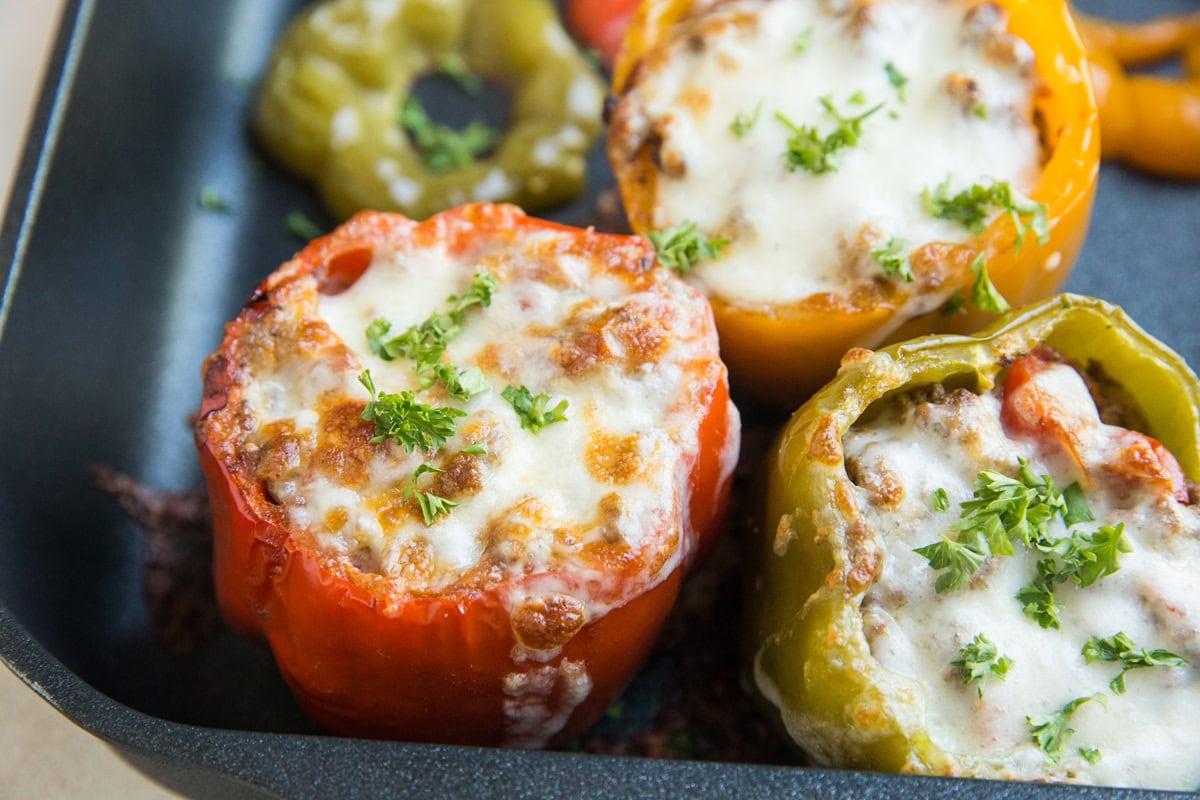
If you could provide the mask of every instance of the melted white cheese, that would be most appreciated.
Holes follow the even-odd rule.
[[[1055,593],[1062,604],[1061,629],[1044,629],[1024,613],[1014,595],[1035,577],[1037,556],[1018,545],[1015,557],[990,557],[969,587],[939,595],[934,589],[936,573],[914,549],[932,543],[960,519],[959,504],[972,497],[976,475],[985,468],[1015,475],[1019,457],[1027,460],[1036,475],[1049,474],[1061,488],[1077,478],[1067,465],[1041,461],[1034,442],[1009,439],[1001,425],[997,398],[973,396],[969,404],[933,404],[850,431],[844,439],[847,458],[857,461],[862,487],[884,470],[903,485],[903,500],[891,510],[874,506],[868,488],[855,488],[864,517],[878,533],[886,553],[881,577],[863,597],[864,626],[873,655],[884,667],[917,683],[925,693],[928,729],[936,745],[968,762],[984,765],[983,774],[1030,779],[1047,777],[1114,786],[1195,789],[1200,783],[1200,594],[1193,587],[1200,564],[1200,513],[1168,496],[1115,490],[1100,479],[1085,498],[1097,520],[1074,528],[1088,532],[1121,522],[1133,552],[1121,554],[1119,571],[1084,589],[1061,583]],[[1086,662],[1080,651],[1089,636],[1103,638],[1125,632],[1141,648],[1165,648],[1190,660],[1190,667],[1137,669],[1126,675],[1127,694],[1114,696],[1108,684],[1120,671],[1119,662]],[[1078,708],[1069,725],[1075,729],[1060,764],[1053,764],[1032,740],[1026,716],[1055,714],[1073,699],[1100,693],[1108,695],[1107,707],[1092,701]],[[978,633],[987,636],[1013,663],[1004,680],[989,676],[980,698],[976,684],[965,685],[952,663]],[[931,498],[938,487],[949,493],[950,511],[935,512]],[[1073,396],[1078,377],[1050,380]],[[1099,748],[1101,760],[1090,765],[1079,749]],[[1067,535],[1062,520],[1055,518],[1050,535]],[[1087,463],[1103,462],[1102,453],[1092,453]]]
[[[380,392],[416,391],[419,402],[463,409],[455,434],[436,454],[408,453],[392,441],[369,447],[368,486],[354,488],[316,468],[270,484],[271,494],[285,506],[292,526],[312,531],[326,552],[348,558],[364,570],[407,580],[414,589],[430,590],[452,583],[481,562],[489,543],[482,534],[492,526],[527,527],[517,542],[502,545],[513,555],[508,574],[532,576],[570,562],[572,578],[527,579],[504,600],[511,610],[527,598],[566,593],[584,602],[588,620],[625,601],[618,579],[579,560],[584,546],[616,542],[632,551],[654,552],[675,525],[687,524],[687,478],[698,452],[699,403],[688,402],[688,363],[717,351],[713,334],[700,334],[699,322],[707,313],[703,301],[666,273],[640,293],[581,257],[565,251],[570,235],[536,232],[476,256],[454,255],[441,245],[398,250],[380,249],[364,275],[341,295],[320,295],[318,316],[354,356],[351,365],[322,358],[282,360],[256,376],[245,394],[259,428],[286,420],[298,434],[315,437],[321,417],[312,410],[344,397],[365,403],[369,396],[356,377],[367,368]],[[410,359],[385,360],[370,351],[365,331],[374,319],[387,319],[393,336],[447,308],[447,297],[462,294],[488,266],[500,282],[489,308],[472,307],[464,314],[462,330],[450,343],[444,360],[462,367],[481,366],[492,389],[463,402],[450,398],[439,385],[423,389]],[[636,319],[657,319],[665,313],[672,327],[668,347],[653,363],[621,360],[574,376],[565,372],[555,355],[570,315],[620,308]],[[453,498],[459,505],[429,526],[417,514],[397,523],[378,507],[378,499],[403,489],[421,462],[440,463],[473,442],[465,437],[480,426],[491,430],[480,489]],[[565,398],[567,419],[534,432],[521,428],[521,419],[501,393],[508,384],[551,395],[550,408]],[[608,481],[589,469],[589,450],[597,433],[633,442],[637,473],[630,480]],[[408,573],[413,546],[426,551],[433,562],[433,575],[414,580]],[[663,579],[688,554],[686,537],[664,560],[651,582]],[[557,286],[551,286],[532,266],[539,258],[552,260]],[[618,494],[616,514],[602,519],[603,500]],[[433,478],[424,476],[417,488],[430,491]]]
[[[973,234],[962,226],[930,216],[920,197],[949,178],[952,194],[981,182],[1006,181],[1027,194],[1040,173],[1037,129],[1029,121],[1032,86],[1015,68],[1000,69],[964,37],[963,18],[970,4],[937,0],[892,0],[869,5],[870,21],[856,35],[851,18],[829,14],[818,0],[719,2],[707,17],[703,48],[692,50],[685,36],[671,45],[670,56],[639,72],[627,98],[662,135],[661,163],[677,158],[687,166],[681,177],[659,173],[653,227],[659,229],[691,220],[712,237],[731,239],[721,258],[704,262],[688,275],[705,292],[744,306],[793,302],[821,292],[844,292],[851,286],[884,275],[867,248],[857,246],[863,226],[873,226],[880,246],[895,236],[913,247],[932,241],[962,242]],[[791,130],[775,116],[780,113],[799,126],[814,126],[822,138],[834,130],[837,121],[820,104],[828,96],[842,115],[853,118],[881,103],[883,107],[863,121],[860,141],[832,156],[837,170],[821,174],[788,170],[785,157]],[[978,82],[986,119],[970,112],[945,89],[948,76],[962,73]],[[757,114],[757,122],[739,139],[730,128],[736,117]],[[904,76],[903,99],[889,80],[888,63]],[[918,300],[932,309],[946,298],[940,295]]]

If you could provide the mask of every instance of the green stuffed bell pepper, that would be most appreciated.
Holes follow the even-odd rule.
[[[600,130],[604,89],[591,64],[566,35],[549,0],[399,0],[388,5],[361,0],[324,0],[303,11],[278,43],[259,91],[253,125],[263,144],[287,167],[315,183],[330,210],[342,219],[362,209],[397,211],[418,219],[469,201],[508,201],[532,210],[569,200],[582,192],[586,178],[585,155]],[[468,95],[479,91],[484,79],[503,86],[511,95],[510,126],[503,133],[476,122],[460,130],[433,121],[411,91],[420,78],[438,73],[454,79]]]
[[[1200,477],[1200,384],[1185,362],[1107,302],[1065,294],[1012,313],[976,336],[928,336],[881,350],[849,352],[836,378],[795,414],[779,438],[765,477],[765,500],[750,589],[750,682],[787,735],[820,764],[887,771],[1193,789],[1200,785],[1200,594],[1193,588],[1200,565],[1200,514],[1194,482]]]

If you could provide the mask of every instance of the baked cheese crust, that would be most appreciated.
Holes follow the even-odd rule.
[[[210,369],[228,394],[224,407],[202,418],[201,433],[231,470],[256,512],[324,560],[328,568],[401,603],[406,596],[458,596],[511,584],[505,599],[518,639],[531,650],[550,653],[584,624],[661,581],[693,554],[688,479],[700,455],[698,433],[715,386],[725,381],[708,305],[698,293],[654,263],[643,242],[625,237],[581,237],[578,231],[549,225],[475,235],[461,216],[439,218],[434,234],[405,220],[369,253],[353,254],[367,266],[349,277],[315,273],[291,262],[270,278],[227,333],[227,346]],[[465,400],[453,398],[444,383],[421,375],[413,358],[386,359],[373,350],[366,331],[379,319],[391,324],[386,339],[420,325],[465,296],[482,275],[494,283],[489,303],[467,307],[440,360],[482,378],[482,390]],[[443,445],[408,451],[395,439],[378,440],[375,422],[363,418],[372,396],[361,379],[366,370],[381,395],[411,392],[414,402],[461,412]],[[547,410],[565,405],[561,420],[530,430],[504,390],[510,387],[548,396]],[[738,446],[736,409],[728,405],[730,432],[720,455],[723,486],[734,465]],[[428,517],[420,505],[421,493],[450,502],[449,511]],[[517,220],[522,214],[512,207],[499,212]]]
[[[1032,105],[1037,86],[1033,53],[1025,42],[1006,31],[1007,14],[993,3],[950,0],[700,0],[639,64],[612,112],[610,155],[616,163],[638,159],[649,147],[656,170],[649,226],[657,231],[692,222],[708,239],[728,241],[718,258],[700,262],[686,277],[706,294],[738,308],[759,309],[797,303],[808,298],[899,295],[906,299],[895,324],[941,306],[953,293],[943,261],[946,245],[970,240],[974,231],[954,221],[933,216],[921,195],[944,185],[951,196],[972,186],[1004,183],[1027,195],[1038,181],[1042,156]],[[839,129],[839,119],[859,119],[856,141],[833,149],[828,171],[815,172],[788,165],[789,140],[802,128],[822,142]],[[887,250],[908,261],[915,279],[910,283],[880,266]],[[883,341],[889,331],[881,330],[865,347]]]

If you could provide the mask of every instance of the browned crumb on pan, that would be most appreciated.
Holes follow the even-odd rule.
[[[212,638],[220,629],[220,619],[215,600],[212,576],[212,543],[211,520],[207,496],[204,491],[172,493],[150,487],[128,476],[104,466],[92,466],[91,472],[98,487],[114,498],[123,512],[143,529],[146,553],[143,569],[143,592],[155,634],[166,649],[179,655],[192,652]]]
[[[569,749],[595,754],[756,763],[786,763],[796,761],[796,755],[766,720],[740,683],[742,611],[738,545],[726,537],[701,570],[689,578],[652,656],[671,664],[662,706],[647,730],[625,735],[586,734],[568,744]],[[610,713],[624,713],[620,702]]]
[[[651,663],[669,664],[659,709],[647,729],[623,735],[604,735],[605,723],[567,744],[568,749],[597,754],[773,764],[798,762],[799,755],[775,729],[741,685],[744,619],[743,615],[742,554],[747,552],[751,526],[745,502],[739,509],[737,499],[752,494],[753,471],[739,465],[763,463],[774,425],[746,425],[735,483],[731,525],[705,563],[685,580],[680,596],[651,655]],[[635,715],[636,709],[624,709],[625,697],[611,708],[608,716]]]

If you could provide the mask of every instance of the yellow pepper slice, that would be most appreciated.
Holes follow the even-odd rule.
[[[1139,23],[1119,23],[1075,12],[1074,18],[1086,46],[1100,116],[1103,155],[1156,175],[1200,181],[1200,13],[1164,16]],[[1127,74],[1125,67],[1141,65],[1178,56],[1186,73],[1182,79]]]

